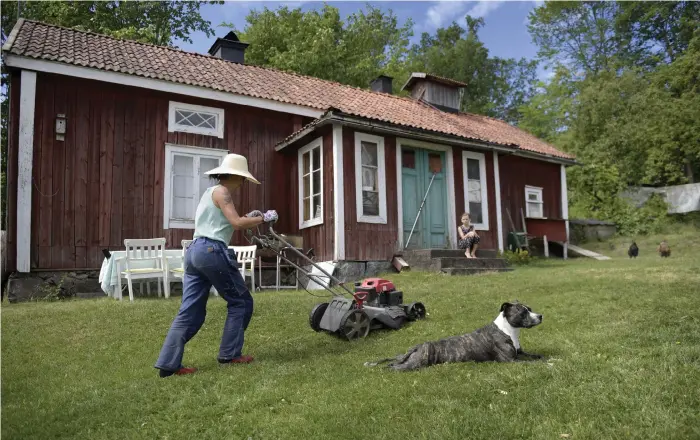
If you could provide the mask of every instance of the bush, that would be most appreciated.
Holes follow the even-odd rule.
[[[515,252],[508,250],[501,253],[501,257],[507,260],[509,264],[516,265],[526,265],[532,262],[533,258],[527,250],[517,249]]]

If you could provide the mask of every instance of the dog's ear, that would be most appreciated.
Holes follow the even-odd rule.
[[[500,308],[500,312],[505,312],[506,308],[512,305],[511,303],[507,302],[505,303],[503,303]]]

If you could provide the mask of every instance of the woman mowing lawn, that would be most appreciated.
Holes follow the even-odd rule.
[[[278,220],[277,211],[267,211],[264,215],[259,211],[252,211],[244,217],[239,216],[232,201],[231,192],[241,186],[245,180],[260,184],[249,172],[246,158],[236,154],[229,154],[223,160],[222,165],[205,173],[218,181],[218,185],[208,188],[204,193],[196,210],[194,240],[185,252],[182,303],[167,335],[155,367],[160,370],[160,377],[167,377],[174,374],[181,375],[194,373],[197,369],[183,367],[182,362],[185,344],[196,334],[204,323],[209,292],[212,284],[227,303],[228,309],[218,359],[220,364],[248,363],[253,361],[253,357],[242,355],[245,331],[250,321],[253,310],[253,299],[240,273],[236,259],[232,259],[228,251],[228,245],[235,229],[249,229],[262,223]]]

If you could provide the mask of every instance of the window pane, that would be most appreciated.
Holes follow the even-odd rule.
[[[313,172],[313,185],[312,189],[314,194],[320,193],[321,191],[321,172],[320,170]]]
[[[373,143],[361,142],[361,164],[364,165],[377,166],[378,161],[377,158],[377,145]]]
[[[468,179],[481,180],[480,171],[479,160],[468,158],[467,161],[467,173]]]
[[[481,202],[481,182],[477,180],[468,180],[468,189],[467,187],[468,195],[468,200],[475,202]]]
[[[199,189],[198,200],[202,200],[200,199],[208,187],[212,186],[213,182],[208,176],[204,174],[206,172],[219,166],[219,159],[206,157],[200,157],[199,185]]]
[[[306,197],[303,201],[303,220],[306,221],[310,220],[311,206],[311,199]]]
[[[175,154],[177,155],[173,155],[173,170],[175,175],[186,176],[194,176],[194,158],[190,156],[185,156]]]
[[[363,190],[377,191],[377,180],[378,180],[377,176],[378,170],[375,168],[370,168],[362,167],[362,186]]]
[[[538,203],[528,203],[528,209],[530,218],[531,217],[543,217],[542,206],[542,204]]]
[[[315,148],[312,150],[313,154],[313,158],[312,169],[315,171],[320,169],[321,168],[320,157],[320,148]]]
[[[310,160],[311,154],[312,153],[308,152],[303,154],[303,166],[302,171],[304,175],[309,174],[310,172]]]
[[[362,191],[363,207],[363,215],[370,216],[375,216],[379,215],[379,196],[378,192],[366,191]]]
[[[533,201],[539,201],[539,198],[537,193],[529,192],[528,195],[528,200]]]
[[[483,223],[483,219],[482,204],[479,202],[469,202],[469,212],[472,223],[478,224]]]
[[[203,118],[203,121],[201,125],[202,127],[214,129],[216,126],[216,115],[201,114]]]
[[[189,125],[186,121],[186,119],[190,116],[191,116],[192,112],[185,111],[181,110],[176,110],[175,113],[175,120],[176,124],[185,125]]]
[[[442,159],[440,155],[438,154],[429,154],[429,171],[432,173],[440,173],[442,170]]]
[[[172,206],[170,214],[172,218],[185,219],[194,219],[194,197],[195,191],[194,187],[195,183],[194,170],[194,158],[190,156],[177,155],[173,155],[172,195],[171,202]]]
[[[402,167],[411,169],[415,169],[415,151],[411,150],[404,150],[406,149],[402,150]]]
[[[313,197],[313,218],[319,218],[322,216],[321,197],[322,196],[318,195]]]
[[[309,175],[305,175],[307,176],[304,176],[302,181],[303,189],[303,193],[302,193],[304,198],[311,196],[311,176]]]

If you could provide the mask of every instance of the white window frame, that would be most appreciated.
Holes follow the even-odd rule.
[[[385,145],[383,137],[371,135],[365,133],[355,132],[355,165],[356,215],[358,224],[359,223],[387,224],[388,217],[387,212],[386,187],[386,174]],[[379,215],[373,216],[363,215],[362,190],[362,173],[361,150],[361,145],[362,141],[377,144],[377,165],[378,170],[377,181],[379,192]]]
[[[319,137],[298,150],[298,187],[299,191],[298,200],[299,228],[303,229],[323,224],[324,214],[324,184],[323,186],[324,175],[323,148],[322,137]],[[320,191],[321,199],[320,203],[321,211],[321,216],[316,218],[312,218],[308,221],[304,221],[303,204],[304,193],[303,186],[303,155],[310,152],[316,148],[320,149],[320,160],[321,164],[320,168],[321,176],[320,183],[321,187]],[[310,192],[311,196],[311,205],[313,208],[313,197],[314,193],[313,184],[313,175],[310,179],[312,187]],[[310,171],[313,172],[313,163],[311,160],[310,165]],[[309,155],[313,159],[313,152]]]
[[[543,188],[539,187],[529,186],[525,185],[525,205],[526,217],[529,218],[545,219],[544,212]],[[536,217],[530,214],[529,203],[539,203],[541,207],[542,216]],[[538,196],[538,201],[531,202],[528,198],[528,194],[532,193]]]
[[[172,177],[173,155],[177,154],[185,156],[191,156],[195,159],[193,165],[196,178],[207,170],[199,170],[199,158],[203,157],[214,158],[218,158],[220,163],[223,158],[230,153],[226,150],[187,146],[165,143],[164,194],[163,219],[164,229],[194,229],[194,219],[172,219],[170,214],[173,194],[172,189],[173,181]],[[196,208],[199,202],[199,180],[197,179],[197,185],[194,189],[194,202],[195,204],[193,212],[196,212]]]
[[[489,231],[489,206],[487,186],[486,161],[486,157],[484,153],[481,153],[469,151],[462,151],[463,171],[464,204],[466,212],[469,212],[469,199],[468,182],[469,178],[468,173],[467,160],[471,159],[479,161],[481,187],[482,213],[482,223],[472,223],[476,230]]]
[[[225,109],[219,108],[209,107],[173,101],[169,101],[168,132],[181,132],[198,134],[211,136],[215,136],[222,139],[224,138],[224,119]],[[176,110],[182,110],[194,112],[202,112],[211,113],[216,115],[216,128],[212,129],[201,127],[195,127],[184,125],[176,124],[175,114]]]

